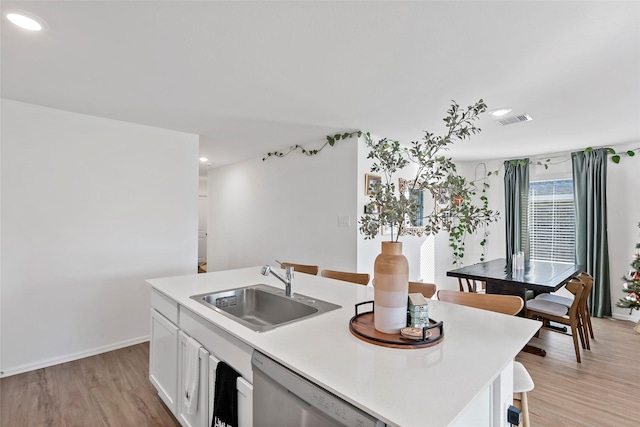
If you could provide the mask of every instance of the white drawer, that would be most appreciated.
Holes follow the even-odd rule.
[[[253,348],[206,320],[184,307],[181,307],[180,320],[179,328],[198,341],[213,355],[220,360],[224,361],[231,366],[248,381],[252,384],[253,380],[251,361]]]
[[[155,309],[169,320],[175,324],[178,325],[178,303],[160,292],[152,288],[151,291],[151,307]]]

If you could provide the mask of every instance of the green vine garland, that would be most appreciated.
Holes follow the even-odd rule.
[[[337,141],[343,140],[354,137],[354,136],[361,137],[363,131],[357,130],[352,132],[347,132],[340,134],[336,134],[332,136],[326,136],[326,141],[319,149],[308,150],[298,144],[290,147],[288,151],[284,152],[276,151],[272,152],[268,152],[262,160],[264,161],[271,157],[284,157],[294,151],[299,149],[304,155],[311,156],[319,154],[327,145],[333,147]]]

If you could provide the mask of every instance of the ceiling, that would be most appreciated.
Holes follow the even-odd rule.
[[[297,144],[316,149],[328,134],[359,129],[404,142],[421,139],[424,129],[438,134],[444,131],[442,119],[452,99],[466,107],[482,97],[490,109],[507,106],[514,110],[509,115],[528,113],[534,120],[502,127],[486,114],[479,122],[483,133],[455,146],[450,155],[461,160],[534,156],[588,147],[640,143],[640,1],[563,2],[513,1],[351,2],[196,2],[2,1],[1,90],[3,98],[201,135],[200,155],[208,157],[210,166],[202,165],[200,171],[256,157]],[[9,23],[3,15],[18,8],[46,21],[46,30],[32,34]]]

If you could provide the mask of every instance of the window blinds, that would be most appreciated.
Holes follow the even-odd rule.
[[[575,255],[575,215],[572,180],[537,181],[530,183],[528,207],[528,228],[530,243],[530,258],[534,260],[573,263]]]

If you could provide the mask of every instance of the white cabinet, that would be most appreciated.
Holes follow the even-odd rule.
[[[178,327],[167,319],[157,311],[152,308],[151,313],[150,348],[150,372],[149,376],[150,380],[157,390],[159,395],[166,405],[174,415],[176,414],[177,376],[178,336]]]
[[[481,426],[491,427],[498,426],[505,426],[509,425],[506,418],[507,411],[513,400],[513,362],[510,362],[490,385],[472,400],[458,416],[451,425],[452,427]]]
[[[253,423],[253,385],[241,377],[238,377],[236,385],[238,394],[237,398],[238,412],[238,427],[252,427]],[[213,355],[209,355],[209,406],[210,412],[208,420],[208,426],[212,425],[215,393],[215,386],[216,370],[219,360]]]
[[[252,348],[179,304],[152,288],[151,302],[150,379],[161,398],[183,427],[209,427],[212,421],[215,390],[215,372],[219,361],[223,360],[242,375],[237,379],[238,407],[238,417],[239,427],[253,427],[253,394],[251,360]],[[195,414],[187,414],[183,397],[186,384],[186,346],[189,336],[203,344],[199,356],[199,392],[198,409]]]
[[[187,379],[186,371],[188,363],[186,359],[187,349],[187,339],[189,338],[184,332],[180,331],[179,336],[178,375],[178,412],[177,417],[182,426],[187,427],[207,427],[211,425],[206,423],[209,419],[209,403],[208,392],[209,388],[208,384],[209,372],[208,366],[209,362],[209,353],[205,348],[200,348],[199,357],[198,405],[195,414],[188,414],[183,396],[187,387],[186,383]]]

